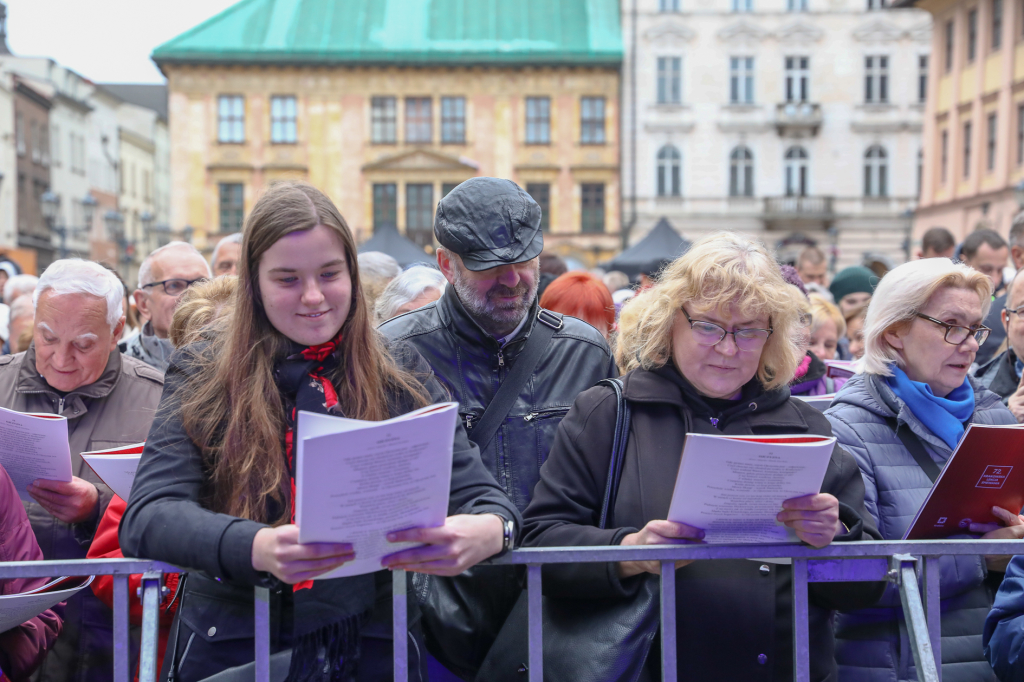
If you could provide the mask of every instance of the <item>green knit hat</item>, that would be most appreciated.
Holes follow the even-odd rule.
[[[837,304],[847,295],[855,293],[872,293],[879,280],[873,271],[863,266],[851,266],[840,271],[832,281],[829,288]]]

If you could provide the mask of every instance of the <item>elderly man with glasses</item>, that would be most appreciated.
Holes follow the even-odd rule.
[[[1024,423],[1024,382],[1021,377],[1024,366],[1024,309],[1024,278],[1019,271],[1008,287],[1004,308],[1000,310],[1002,327],[1006,332],[1008,346],[1005,351],[977,369],[975,376],[985,387],[999,395],[1018,421]]]
[[[172,242],[153,251],[142,263],[139,273],[139,287],[134,293],[136,305],[141,315],[147,319],[140,332],[118,344],[122,353],[141,360],[161,371],[165,371],[174,348],[168,337],[173,314],[181,295],[192,284],[211,278],[212,274],[206,260],[193,246],[184,242]]]

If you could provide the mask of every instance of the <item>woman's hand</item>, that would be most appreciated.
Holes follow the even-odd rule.
[[[983,533],[980,539],[1024,539],[1024,516],[1017,515],[1002,508],[993,506],[991,512],[1001,523],[972,523],[968,529],[973,533]],[[989,571],[1005,572],[1012,555],[993,555],[985,557]]]
[[[789,499],[783,502],[783,510],[777,516],[777,520],[795,531],[800,540],[816,548],[826,547],[840,531],[841,525],[839,520],[838,501],[833,495],[820,493]]]
[[[703,530],[685,524],[663,520],[655,520],[647,523],[639,532],[628,535],[623,538],[619,545],[623,546],[689,544],[702,541],[705,534]],[[624,561],[618,563],[618,573],[620,578],[627,578],[644,572],[656,574],[660,574],[661,566],[661,561]],[[680,560],[674,565],[677,569],[690,564],[694,560]]]
[[[444,526],[433,528],[416,528],[388,533],[388,542],[415,542],[425,546],[406,549],[382,558],[382,566],[389,569],[401,569],[421,573],[445,576],[454,576],[501,551],[504,543],[504,520],[495,514],[459,515],[447,517]]]
[[[312,579],[334,569],[355,558],[354,548],[348,543],[317,543],[299,544],[299,530],[296,525],[290,524],[272,528],[264,528],[258,531],[254,537],[251,555],[252,565],[255,570],[268,572],[289,585]]]

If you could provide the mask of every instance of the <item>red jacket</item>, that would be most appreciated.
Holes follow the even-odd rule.
[[[4,675],[13,682],[27,680],[29,676],[41,663],[62,629],[63,602],[16,627],[0,634],[0,681]],[[0,562],[43,560],[43,554],[38,545],[27,515],[13,483],[6,471],[0,465]],[[47,583],[47,578],[0,580],[0,595],[16,594],[37,588]]]
[[[109,558],[119,558],[124,557],[118,542],[118,528],[126,507],[126,502],[118,496],[114,495],[97,527],[95,535],[87,555],[88,559]],[[178,584],[179,574],[165,574],[164,583],[170,593],[162,599],[159,629],[157,671],[161,671],[163,658],[171,626],[177,606],[177,601],[172,602]],[[141,584],[141,574],[132,574],[129,579],[129,604],[130,622],[135,625],[142,625],[142,604],[137,592]],[[96,577],[91,587],[96,596],[103,602],[112,608],[113,604],[113,577],[109,575]]]

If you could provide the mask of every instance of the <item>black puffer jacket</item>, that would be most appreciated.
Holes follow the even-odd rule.
[[[560,426],[533,500],[525,513],[524,547],[616,545],[650,521],[667,518],[686,433],[721,433],[733,435],[810,434],[832,435],[829,423],[819,411],[790,396],[788,387],[765,393],[755,378],[743,390],[743,402],[722,412],[714,412],[672,366],[651,371],[633,370],[624,377],[624,393],[633,414],[617,499],[607,530],[596,527],[604,493],[617,408],[613,389],[601,385],[582,394]],[[740,680],[755,682],[793,680],[791,572],[788,566],[740,560],[698,561],[677,570],[678,675],[680,680]],[[872,605],[882,594],[884,583],[811,583],[809,625],[811,680],[820,682],[837,678],[830,610]],[[638,577],[619,579],[615,564],[584,563],[544,567],[544,594],[579,599],[631,597],[639,586]],[[836,445],[821,490],[839,498],[841,520],[849,530],[835,541],[870,540],[880,537],[864,505],[864,484],[855,459]],[[652,679],[659,679],[657,650],[647,660]]]
[[[555,332],[548,348],[499,431],[481,454],[484,464],[521,511],[529,503],[543,463],[546,459],[559,421],[565,416],[576,397],[602,379],[618,375],[608,346],[599,332],[588,324],[576,318],[563,316],[561,329]],[[385,322],[378,329],[390,339],[407,341],[415,347],[460,404],[460,414],[469,429],[479,419],[507,376],[538,322],[536,301],[529,312],[529,321],[516,336],[502,347],[468,314],[451,286],[438,301]]]
[[[253,585],[271,587],[272,650],[288,646],[292,619],[299,620],[304,614],[292,611],[291,591],[269,574],[254,570],[251,558],[253,538],[266,524],[211,511],[201,506],[211,482],[201,453],[186,433],[179,414],[181,395],[194,371],[196,347],[190,346],[173,354],[166,376],[164,392],[139,465],[128,505],[120,526],[119,539],[125,556],[156,559],[190,569],[176,621],[178,649],[173,657],[169,648],[164,665],[166,670],[172,660],[179,664],[179,682],[202,679],[226,668],[251,662],[254,658]],[[475,446],[469,442],[461,425],[456,428],[448,514],[494,513],[520,522],[518,512],[481,464]],[[390,612],[390,592],[378,588],[390,586],[390,573],[381,572],[376,584],[374,575],[334,579],[350,589],[345,611],[338,616],[354,615],[372,609],[380,593],[389,603],[377,609]],[[397,363],[423,380],[434,403],[449,399],[419,355],[406,344],[398,344],[391,349]],[[391,415],[398,416],[415,408],[410,395],[395,394],[389,400]],[[419,662],[409,659],[414,669]]]

